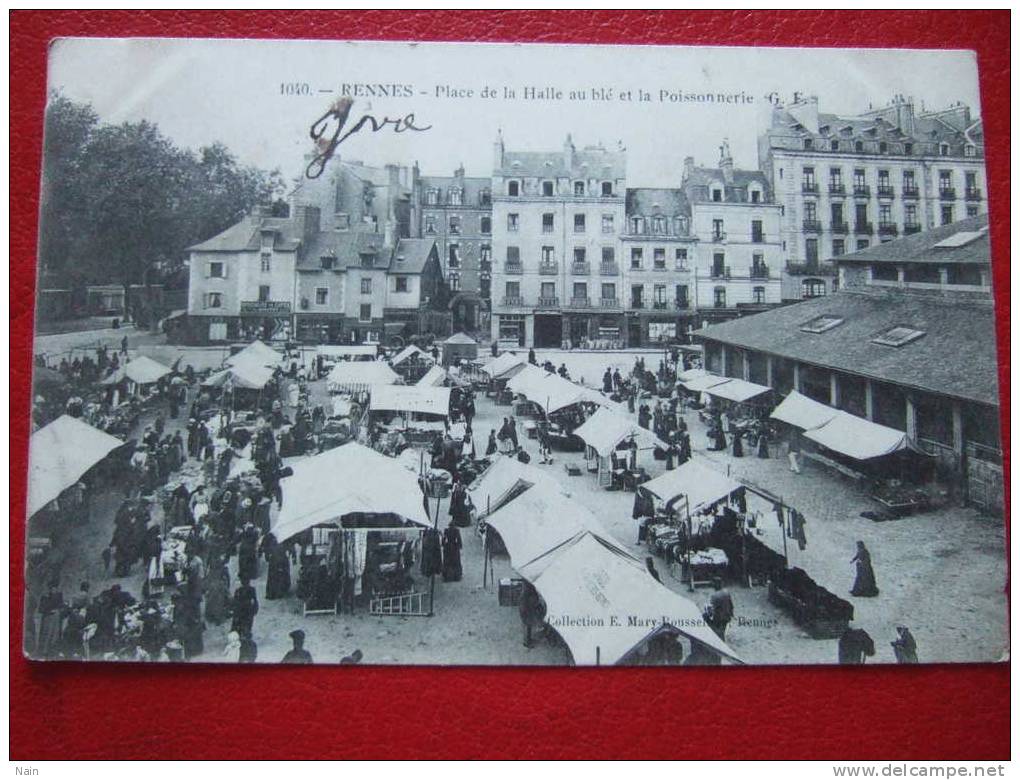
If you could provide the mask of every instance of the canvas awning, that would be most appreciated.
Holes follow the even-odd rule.
[[[690,460],[673,470],[668,471],[653,480],[643,483],[640,487],[664,502],[670,502],[685,496],[688,503],[688,511],[692,513],[705,506],[713,504],[725,498],[742,487],[740,483],[725,475],[694,460]]]
[[[316,347],[316,354],[327,358],[350,357],[362,357],[366,356],[373,359],[377,356],[378,350],[375,345],[320,345]]]
[[[635,436],[639,448],[649,449],[655,447],[666,449],[667,445],[662,442],[650,431],[641,427],[631,419],[607,408],[600,408],[582,425],[573,432],[602,457],[607,457],[622,441]]]
[[[140,356],[123,365],[100,383],[104,385],[116,384],[126,378],[134,383],[142,385],[152,384],[171,373],[171,369],[146,356]]]
[[[706,624],[697,606],[687,598],[670,590],[655,580],[641,563],[629,554],[607,545],[604,540],[589,533],[579,535],[551,554],[543,566],[524,566],[520,573],[533,584],[545,602],[547,608],[546,619],[568,646],[576,665],[612,665],[623,659],[643,642],[660,631],[671,630],[704,645],[725,658],[740,663],[739,657]]]
[[[702,368],[692,368],[677,374],[677,383],[680,384],[708,375],[708,372]]]
[[[710,388],[728,381],[728,378],[710,374],[705,374],[680,383],[690,392],[704,392]]]
[[[727,400],[740,403],[770,392],[770,387],[756,384],[740,379],[731,379],[727,381],[713,385],[704,391],[710,395]]]
[[[589,531],[612,542],[612,538],[591,512],[579,503],[564,496],[560,490],[544,482],[531,488],[487,517],[486,523],[498,532],[509,554],[513,567],[518,570],[582,532]]]
[[[391,360],[391,364],[395,366],[399,365],[405,361],[417,356],[429,362],[433,362],[432,356],[422,350],[413,344],[407,346],[402,350]]]
[[[528,364],[507,383],[507,389],[516,394],[524,396],[527,400],[539,406],[547,413],[551,413],[582,401],[594,400],[590,389],[575,384],[554,373],[550,373],[541,368]],[[599,400],[605,400],[603,396],[596,394]]]
[[[805,430],[816,429],[831,421],[840,411],[809,398],[793,389],[786,397],[771,413],[771,418]]]
[[[344,516],[353,513],[392,513],[422,526],[431,526],[423,505],[422,493],[418,485],[417,476],[403,467],[397,460],[385,456],[368,447],[352,442],[294,463],[292,476],[282,479],[280,483],[283,496],[282,508],[271,531],[280,542],[317,525],[339,523]]]
[[[230,366],[242,363],[249,363],[265,367],[275,368],[282,362],[283,356],[278,352],[262,342],[256,340],[226,360],[225,365]]]
[[[512,376],[528,364],[526,358],[510,353],[503,353],[479,369],[494,379],[506,378]]]
[[[857,460],[866,460],[890,454],[896,451],[913,448],[905,432],[878,424],[839,410],[832,419],[820,427],[805,432],[805,437],[829,449]]]
[[[81,477],[115,449],[123,445],[123,441],[68,415],[63,415],[31,435],[27,507],[29,518],[54,500],[65,490],[75,484]]]
[[[393,385],[399,377],[388,365],[380,361],[349,361],[337,363],[328,375],[327,382],[329,389],[360,388],[383,385]]]
[[[515,457],[498,455],[487,469],[474,480],[468,491],[480,517],[490,511],[496,512],[511,499],[535,485],[544,485],[565,495],[569,495],[558,481],[536,466],[522,463]]]
[[[477,342],[473,338],[462,332],[460,332],[452,335],[443,342],[444,344],[459,345],[477,345]]]
[[[430,414],[448,417],[450,412],[450,396],[451,392],[449,388],[396,385],[383,385],[373,388],[369,407],[371,411],[387,411]]]
[[[444,385],[448,377],[447,373],[441,366],[432,366],[414,385],[418,387],[439,387]]]

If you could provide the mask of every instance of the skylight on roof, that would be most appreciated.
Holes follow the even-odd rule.
[[[936,248],[956,248],[964,246],[981,237],[987,232],[987,226],[977,231],[961,231],[953,234],[932,246]]]
[[[800,329],[805,332],[818,334],[823,333],[836,327],[844,322],[844,318],[831,315],[821,315],[801,325]]]
[[[888,346],[899,347],[914,341],[925,335],[925,331],[920,330],[906,326],[895,326],[876,337],[872,339],[872,343]]]

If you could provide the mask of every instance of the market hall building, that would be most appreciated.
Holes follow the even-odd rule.
[[[963,499],[988,511],[1002,511],[1003,483],[996,346],[987,215],[980,215],[837,258],[840,292],[707,327],[694,334],[705,346],[706,367],[710,372],[772,387],[780,398],[794,389],[814,400],[905,433],[913,445],[933,456],[941,482],[963,489]]]

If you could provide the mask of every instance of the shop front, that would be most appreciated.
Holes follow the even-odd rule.
[[[244,341],[259,340],[265,342],[290,340],[292,332],[292,307],[290,301],[240,301],[237,338]]]

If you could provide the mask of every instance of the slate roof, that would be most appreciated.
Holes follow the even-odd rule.
[[[546,177],[593,178],[611,180],[626,178],[626,152],[611,152],[599,147],[586,147],[573,153],[573,165],[568,167],[563,150],[542,152],[505,150],[502,168],[497,168],[496,175]]]
[[[902,292],[854,291],[849,290],[705,327],[694,334],[703,339],[766,353],[891,383],[988,404],[998,404],[998,375],[992,302],[961,301]],[[925,331],[922,337],[898,347],[883,346],[872,342],[875,337],[898,325]],[[842,318],[844,322],[822,333],[804,332],[801,326],[822,315]]]
[[[726,183],[723,172],[720,168],[708,168],[695,166],[683,184],[692,200],[710,200],[710,185],[714,182],[724,183],[725,202],[749,202],[748,187],[752,184],[758,184],[762,192],[762,203],[768,203],[772,200],[768,181],[763,172],[756,170],[734,169],[732,182]]]
[[[683,191],[677,188],[627,188],[626,193],[626,203],[625,208],[627,216],[650,216],[656,214],[662,214],[668,216],[683,215],[690,216],[690,205]]]
[[[335,257],[334,269],[339,270],[351,266],[362,267],[362,255],[367,254],[377,255],[373,267],[386,268],[390,259],[383,248],[384,234],[359,231],[344,232],[340,231],[324,231],[317,233],[302,253],[297,265],[299,271],[321,270],[321,258],[325,256]]]
[[[418,274],[422,273],[431,251],[436,244],[435,240],[430,238],[400,238],[390,261],[390,271],[406,274]]]
[[[860,262],[872,264],[878,262],[904,263],[960,264],[958,263],[991,265],[990,242],[987,231],[988,215],[984,214],[880,244],[839,257],[838,262]],[[983,231],[982,235],[958,247],[939,247],[933,246],[959,233]]]
[[[288,218],[249,216],[243,219],[212,238],[190,247],[187,251],[220,252],[257,251],[261,245],[261,231],[270,229],[275,233],[274,250],[281,251],[294,251],[300,243],[292,220]]]
[[[421,184],[423,196],[423,209],[436,208],[442,206],[449,206],[453,208],[478,208],[491,209],[491,206],[481,206],[480,196],[483,190],[491,190],[491,179],[484,177],[466,177],[422,176],[419,180]],[[463,189],[462,205],[456,206],[448,203],[447,198],[450,189],[460,185]],[[424,192],[433,188],[439,190],[439,204],[424,204]]]

